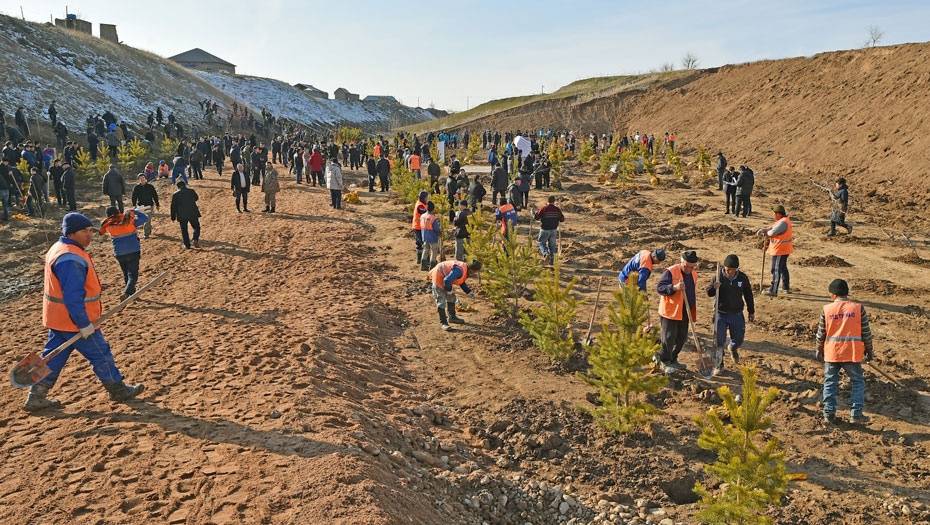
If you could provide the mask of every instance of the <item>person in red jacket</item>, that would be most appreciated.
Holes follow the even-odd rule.
[[[310,180],[314,186],[325,187],[324,176],[324,160],[318,146],[314,146],[311,154],[309,160]]]

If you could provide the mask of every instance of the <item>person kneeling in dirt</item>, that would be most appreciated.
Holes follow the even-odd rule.
[[[836,279],[829,284],[828,290],[833,302],[824,306],[820,318],[816,335],[817,347],[817,359],[824,362],[823,407],[823,417],[826,424],[835,423],[836,401],[840,371],[845,371],[851,383],[851,424],[868,423],[869,418],[863,415],[865,396],[865,382],[863,376],[862,363],[871,361],[873,354],[872,336],[867,313],[862,305],[848,299],[849,288],[846,280]]]
[[[707,288],[706,292],[709,297],[717,296],[717,311],[715,315],[716,347],[714,375],[718,375],[723,368],[724,347],[727,346],[734,364],[739,364],[739,358],[738,349],[743,343],[745,332],[745,319],[743,314],[744,306],[748,313],[749,322],[754,322],[755,307],[752,288],[747,275],[739,270],[740,263],[738,257],[734,254],[730,254],[724,260],[723,265],[715,279]],[[729,331],[730,344],[726,346],[727,331]]]
[[[450,330],[449,322],[456,323],[465,323],[462,319],[457,316],[455,308],[456,300],[453,289],[455,285],[460,286],[463,291],[471,297],[475,295],[465,281],[468,277],[481,269],[481,263],[474,259],[469,265],[464,262],[453,260],[438,262],[429,272],[432,295],[436,303],[442,330]],[[448,309],[448,317],[445,313]]]
[[[94,228],[90,219],[79,213],[73,212],[65,215],[62,222],[62,236],[47,252],[45,258],[43,306],[43,323],[50,333],[42,356],[47,354],[79,332],[82,337],[75,344],[48,362],[51,373],[31,387],[24,409],[31,412],[52,408],[57,410],[62,406],[60,402],[47,398],[47,394],[56,382],[71,353],[76,348],[91,364],[93,371],[114,401],[124,401],[134,398],[144,390],[143,385],[126,385],[120,372],[117,368],[109,345],[101,332],[93,324],[102,316],[101,287],[92,258],[86,249],[92,241]]]
[[[657,285],[657,293],[661,296],[659,310],[661,333],[661,349],[655,360],[667,374],[686,367],[678,362],[678,356],[688,338],[689,322],[696,321],[696,289],[698,256],[695,251],[685,251],[681,257],[681,261],[665,270]]]

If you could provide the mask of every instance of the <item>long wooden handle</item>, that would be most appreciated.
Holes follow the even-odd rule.
[[[589,342],[594,323],[599,305],[599,301],[603,276],[599,276],[597,289],[595,306],[590,320],[586,336],[585,337],[585,343]]]
[[[684,317],[686,316],[695,347],[696,347],[696,351],[703,353],[703,349],[697,336],[695,327],[695,323],[691,319],[691,304],[687,294],[686,286],[684,285],[684,281],[682,281],[682,292],[684,297],[685,307]],[[697,288],[697,284],[695,281],[695,288]]]
[[[161,280],[167,274],[167,270],[158,275],[148,283],[136,291],[132,296],[128,297],[113,307],[104,312],[97,320],[94,324],[95,329],[99,328],[102,324],[115,314],[119,312],[132,302],[143,292]],[[79,331],[56,348],[44,356],[43,360],[47,363],[57,355],[68,348],[82,337]]]

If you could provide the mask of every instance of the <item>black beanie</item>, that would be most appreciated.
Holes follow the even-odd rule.
[[[839,296],[847,296],[849,293],[849,289],[848,284],[845,280],[841,279],[834,279],[829,285],[828,289],[831,294]]]
[[[698,263],[698,257],[695,250],[689,250],[682,253],[682,259],[689,263]]]
[[[729,268],[739,268],[740,264],[738,256],[734,254],[730,254],[724,259],[723,266]]]

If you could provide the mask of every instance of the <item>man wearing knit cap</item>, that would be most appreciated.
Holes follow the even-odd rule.
[[[755,310],[752,288],[749,280],[745,273],[739,270],[740,262],[738,256],[731,254],[724,259],[723,264],[713,282],[707,287],[706,292],[709,297],[717,296],[715,317],[716,347],[714,375],[719,374],[723,368],[724,347],[727,346],[734,364],[739,364],[739,355],[738,350],[744,341],[745,329],[745,318],[743,313],[744,307],[748,312],[749,321],[753,323]],[[726,340],[729,331],[730,344],[726,346]]]
[[[640,290],[645,292],[647,282],[652,272],[654,265],[665,260],[666,256],[666,251],[661,248],[652,251],[646,250],[642,250],[632,257],[621,270],[618,277],[621,286],[626,285],[630,277],[635,274],[637,275],[637,284]]]
[[[847,282],[841,279],[835,279],[828,286],[833,301],[823,307],[816,335],[817,347],[817,358],[824,362],[823,409],[823,417],[826,424],[835,423],[836,400],[841,369],[846,373],[851,385],[851,424],[867,424],[869,420],[863,413],[865,394],[865,384],[863,376],[862,362],[869,362],[873,357],[872,336],[867,315],[863,306],[848,299],[849,290]]]
[[[31,388],[25,406],[26,411],[61,408],[61,403],[47,398],[47,394],[56,382],[72,351],[76,349],[90,362],[94,372],[114,401],[124,401],[135,397],[144,390],[142,385],[126,385],[120,372],[117,368],[109,345],[101,332],[93,325],[102,315],[101,287],[92,259],[86,249],[92,241],[94,228],[90,219],[79,213],[73,212],[65,215],[62,222],[62,235],[46,254],[45,261],[43,307],[43,324],[50,330],[44,353],[49,353],[78,332],[82,337],[72,347],[59,354],[48,363],[51,373]]]
[[[688,250],[682,254],[680,262],[665,270],[655,288],[660,296],[659,312],[661,331],[661,350],[656,360],[666,374],[685,368],[677,359],[687,339],[690,322],[696,321],[696,296],[697,266],[698,258],[696,252]]]

